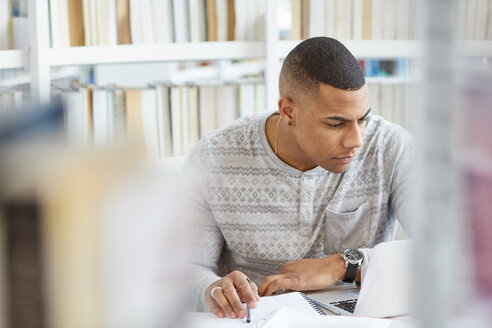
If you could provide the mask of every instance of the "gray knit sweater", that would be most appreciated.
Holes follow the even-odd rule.
[[[266,138],[265,127],[266,119],[274,112],[265,112],[252,117],[239,118],[231,125],[207,135],[194,147],[185,164],[185,171],[191,180],[192,188],[187,196],[192,202],[187,214],[194,220],[193,251],[193,262],[195,278],[192,285],[196,310],[206,310],[203,302],[205,289],[212,283],[234,270],[242,271],[259,285],[266,276],[277,273],[285,262],[305,258],[319,258],[342,251],[346,248],[361,248],[365,255],[362,276],[370,261],[370,249],[377,244],[394,238],[397,218],[404,228],[409,223],[404,208],[407,202],[411,136],[404,129],[375,115],[369,115],[362,145],[346,172],[339,174],[332,173],[319,167],[303,172],[287,165],[275,155]]]

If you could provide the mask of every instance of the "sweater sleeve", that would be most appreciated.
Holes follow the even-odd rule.
[[[205,172],[202,165],[204,165],[203,160],[200,160],[200,152],[199,147],[204,145],[198,144],[188,157],[183,170],[185,178],[185,204],[184,211],[191,225],[191,252],[192,282],[191,286],[193,302],[193,311],[209,311],[204,302],[206,288],[211,284],[220,279],[218,275],[218,262],[224,244],[224,240],[221,231],[218,226],[209,207],[207,200],[207,180]]]

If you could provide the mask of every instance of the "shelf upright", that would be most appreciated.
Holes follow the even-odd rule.
[[[29,9],[30,63],[31,85],[32,102],[37,103],[50,103],[50,83],[49,48],[49,22],[48,1],[30,0],[28,3]]]

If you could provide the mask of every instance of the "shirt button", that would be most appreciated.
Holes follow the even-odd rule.
[[[309,214],[307,211],[303,213],[303,217],[306,218],[310,215]]]
[[[303,182],[307,182],[308,181],[308,177],[307,176],[303,176],[302,179]]]
[[[309,199],[309,193],[308,192],[304,192],[303,195],[304,199],[307,200]]]

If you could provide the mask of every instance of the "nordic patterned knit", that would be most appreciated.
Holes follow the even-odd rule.
[[[213,132],[201,139],[191,152],[185,164],[185,171],[192,180],[193,188],[187,198],[193,200],[193,205],[188,209],[195,224],[193,255],[194,279],[192,286],[195,310],[207,310],[204,303],[205,289],[211,284],[234,270],[238,270],[244,273],[259,286],[265,277],[277,273],[285,262],[308,258],[319,258],[342,251],[347,248],[360,248],[366,257],[361,269],[363,276],[369,262],[369,249],[381,242],[394,239],[396,228],[396,216],[404,228],[407,223],[403,210],[407,199],[407,182],[409,173],[411,136],[404,129],[376,115],[369,115],[361,147],[345,172],[338,175],[319,167],[303,172],[288,165],[276,156],[266,138],[265,125],[267,118],[275,112],[265,112],[252,117],[240,118],[229,126]]]

